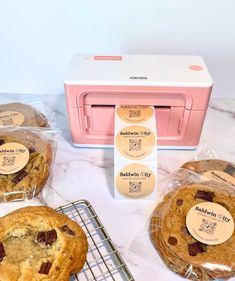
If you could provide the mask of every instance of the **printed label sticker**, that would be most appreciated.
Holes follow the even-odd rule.
[[[234,221],[232,215],[221,205],[216,203],[208,202],[204,202],[196,205],[191,208],[188,213],[186,219],[186,223],[188,230],[193,237],[197,240],[205,244],[212,245],[216,245],[221,244],[228,240],[233,234],[234,230]]]
[[[27,163],[28,163],[30,154],[28,148],[23,145],[19,143],[5,143],[7,144],[2,144],[0,147],[0,174],[12,174],[17,172],[24,168]]]

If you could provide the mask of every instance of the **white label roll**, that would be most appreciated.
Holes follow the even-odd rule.
[[[115,197],[121,199],[156,199],[157,167],[157,141],[156,118],[154,108],[151,106],[137,106],[123,105],[121,106],[116,106],[115,113],[115,127],[114,170],[114,177]]]

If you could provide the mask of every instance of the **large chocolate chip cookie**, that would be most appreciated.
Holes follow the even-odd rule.
[[[182,168],[193,171],[197,173],[202,174],[209,171],[221,171],[226,173],[231,176],[235,178],[235,166],[234,164],[223,160],[215,159],[207,159],[209,160],[204,160],[194,161],[188,162],[183,165]]]
[[[9,126],[9,125],[33,127],[46,127],[48,124],[47,118],[41,113],[32,107],[32,106],[18,102],[13,102],[15,103],[1,104],[0,107],[0,126]]]
[[[49,207],[41,206],[29,207],[19,209],[9,214],[4,217],[0,218],[0,281],[24,281],[28,280],[39,281],[43,280],[52,281],[68,281],[70,275],[80,271],[85,263],[88,247],[86,236],[80,226],[65,215],[59,214]]]
[[[49,142],[37,134],[32,132],[28,130],[24,130],[20,129],[9,131],[2,129],[0,132],[0,149],[4,147],[5,144],[18,143],[24,145],[28,149],[29,153],[29,158],[27,164],[23,167],[19,171],[8,174],[4,174],[4,172],[0,171],[0,201],[12,201],[20,199],[28,198],[29,199],[40,192],[45,184],[49,176],[50,171],[50,167],[52,159],[52,148]],[[13,162],[14,160],[12,156],[9,160],[6,154],[6,159]],[[9,162],[9,165],[14,164]],[[0,165],[4,165],[1,162]]]
[[[149,229],[152,242],[165,263],[171,270],[186,278],[193,280],[211,280],[215,278],[228,279],[235,276],[235,253],[234,249],[235,243],[235,233],[233,233],[229,240],[219,245],[206,245],[196,240],[190,233],[186,225],[186,217],[190,209],[198,203],[207,202],[211,202],[219,204],[229,211],[235,221],[235,189],[228,187],[215,182],[203,182],[182,186],[167,194],[162,202],[156,208],[152,216]]]

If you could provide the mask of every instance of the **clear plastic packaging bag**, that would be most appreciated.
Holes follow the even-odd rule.
[[[209,147],[206,147],[204,148],[198,153],[197,154],[194,158],[195,161],[210,159],[217,159],[217,154],[214,150]]]
[[[184,163],[181,167],[192,172],[194,172],[202,176],[206,179],[210,179],[222,182],[229,185],[235,186],[235,164],[224,160],[218,159],[216,153],[212,150],[209,148],[207,148],[203,150],[195,157],[195,160]]]
[[[233,186],[218,181],[208,180],[198,174],[185,169],[179,169],[163,180],[158,186],[161,191],[161,195],[157,204],[149,220],[141,232],[132,243],[128,253],[129,259],[134,260],[151,268],[157,268],[161,270],[161,281],[170,280],[180,280],[184,278],[192,280],[226,280],[235,276],[235,234],[234,230],[235,210],[235,190]],[[167,267],[176,274],[170,273],[163,269]]]
[[[0,202],[5,202],[29,200],[40,194],[50,180],[52,173],[53,164],[57,147],[58,138],[61,132],[60,130],[55,129],[31,127],[1,127],[0,130]]]
[[[55,118],[54,113],[49,110],[44,103],[40,102],[42,101],[33,100],[25,102],[19,99],[14,102],[1,102],[0,107],[0,127],[9,126],[35,127],[54,127],[55,122]]]

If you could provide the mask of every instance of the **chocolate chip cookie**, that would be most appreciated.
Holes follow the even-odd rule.
[[[225,161],[217,159],[207,159],[209,160],[205,160],[193,161],[185,163],[182,167],[183,168],[193,171],[197,173],[202,174],[208,171],[214,170],[215,171],[222,171],[230,175],[235,178],[235,165],[232,163]]]
[[[235,221],[235,189],[211,181],[185,185],[178,188],[168,193],[160,204],[156,208],[152,216],[149,229],[152,242],[158,252],[167,266],[173,271],[182,276],[192,280],[211,280],[216,278],[227,279],[235,276],[235,253],[234,249],[235,241],[235,232],[226,242],[216,245],[207,245],[195,239],[190,233],[186,224],[186,217],[190,209],[197,204],[204,202],[211,202],[216,203],[224,207],[232,216]]]
[[[46,117],[40,112],[33,108],[32,106],[18,102],[13,102],[15,103],[1,104],[0,107],[0,126],[17,126],[38,127],[46,127],[48,126],[48,122]]]
[[[4,153],[6,145],[11,144],[19,144],[24,146],[28,151],[28,159],[23,167],[15,172],[6,174],[4,171],[0,170],[0,201],[12,201],[32,198],[40,192],[45,184],[49,176],[52,159],[52,148],[49,142],[37,134],[31,131],[23,129],[13,129],[9,131],[4,128],[0,130],[0,154]],[[16,160],[16,155],[13,156],[6,153],[3,156],[0,166],[2,168],[8,167],[13,167],[14,163]]]
[[[38,281],[42,280],[53,281],[68,281],[70,275],[79,272],[82,268],[85,262],[88,249],[88,245],[86,236],[80,226],[63,214],[59,214],[49,207],[43,206],[33,206],[19,209],[1,218],[0,219],[0,281],[24,281],[29,280]]]
[[[192,171],[201,175],[207,178],[222,182],[230,185],[235,186],[235,164],[223,160],[215,159],[207,159],[209,160],[204,160],[194,161],[188,162],[183,165],[182,168]]]

